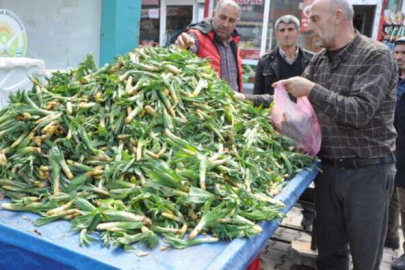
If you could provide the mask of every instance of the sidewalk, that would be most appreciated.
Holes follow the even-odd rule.
[[[260,257],[261,261],[261,269],[266,270],[314,270],[315,268],[310,267],[293,265],[293,251],[290,242],[294,240],[298,240],[306,242],[311,242],[311,236],[307,233],[287,228],[283,228],[282,225],[296,227],[300,227],[300,223],[302,218],[301,211],[298,207],[293,207],[282,222],[281,225],[271,237],[277,239],[275,240],[270,239],[267,246],[263,251]],[[393,251],[392,249],[384,248],[384,252],[380,270],[390,270],[392,262],[403,254],[402,246],[401,249]],[[403,236],[400,231],[401,239],[401,244],[403,240]]]

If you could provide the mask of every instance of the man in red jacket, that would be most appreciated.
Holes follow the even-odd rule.
[[[200,57],[211,59],[211,64],[214,69],[222,79],[226,80],[233,89],[238,92],[242,92],[242,73],[240,52],[237,45],[239,41],[240,36],[235,28],[240,18],[241,10],[238,4],[231,0],[220,0],[213,12],[212,17],[206,19],[201,22],[188,26],[188,31],[180,35],[177,39],[175,43],[178,47],[189,50]]]

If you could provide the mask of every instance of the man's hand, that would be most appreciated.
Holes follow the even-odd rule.
[[[186,33],[181,33],[183,34],[179,35],[175,42],[175,45],[182,49],[187,49],[191,46],[195,44],[195,40],[189,35]]]
[[[285,89],[291,94],[295,97],[297,98],[301,97],[306,96],[308,97],[315,83],[312,82],[302,77],[293,77],[289,79],[279,81],[283,83],[284,83]],[[272,85],[273,88],[276,88],[277,84],[277,82]]]
[[[241,93],[237,92],[235,92],[235,96],[238,100],[242,101],[245,100],[245,95]]]

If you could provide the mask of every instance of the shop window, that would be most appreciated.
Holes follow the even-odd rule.
[[[269,16],[267,25],[263,26],[266,0],[234,0],[241,6],[241,18],[237,25],[237,29],[241,35],[240,43],[241,54],[245,64],[251,65],[255,66],[255,61],[259,60],[262,53],[266,53],[274,49],[278,46],[275,34],[274,23],[280,17],[288,14],[296,16],[301,22],[301,34],[296,43],[301,47],[316,52],[320,50],[320,48],[314,46],[313,38],[306,29],[308,18],[305,14],[304,9],[308,11],[310,6],[314,0],[296,0],[270,1]],[[262,46],[262,40],[263,32],[267,32],[264,49]],[[214,0],[214,10],[218,1],[219,0]],[[249,77],[247,81],[252,80]]]
[[[160,18],[160,0],[142,0],[142,10],[141,14],[140,33],[140,44],[142,45],[159,46],[159,40]]]
[[[242,77],[244,85],[245,83],[245,87],[246,89],[246,84],[250,84],[254,83],[255,74],[256,66],[257,65],[242,64],[242,72],[243,76]],[[247,92],[248,94],[251,92]]]
[[[188,25],[192,22],[193,10],[193,5],[186,5],[176,6],[168,5],[166,12],[167,16],[166,21],[166,32],[168,45],[174,43],[175,39],[181,32],[185,30]]]
[[[238,24],[237,28],[241,36],[239,44],[241,51],[242,59],[257,60],[260,58],[260,52],[262,35],[263,23],[264,5],[264,1],[245,1],[243,2],[250,2],[247,4],[240,3],[241,9],[241,18]]]
[[[373,27],[376,9],[376,5],[355,5],[353,6],[354,10],[353,25],[355,29],[359,31],[362,34],[367,36],[371,38],[373,33]]]
[[[263,25],[264,3],[265,0],[234,0],[239,4],[241,8],[241,16],[240,20],[237,25],[237,29],[241,37],[239,43],[242,59],[256,60],[260,59],[260,53],[262,33]],[[215,3],[214,10],[218,1],[218,0],[215,0]]]

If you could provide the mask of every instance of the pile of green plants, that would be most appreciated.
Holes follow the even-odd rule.
[[[10,97],[10,103],[0,111],[0,188],[11,201],[2,205],[3,209],[39,213],[42,217],[35,221],[35,225],[40,226],[60,219],[71,220],[71,230],[80,232],[80,245],[86,245],[100,238],[106,246],[112,245],[127,247],[133,243],[141,242],[152,248],[158,244],[158,233],[169,246],[181,248],[201,243],[254,235],[261,232],[258,221],[269,220],[284,216],[279,210],[284,204],[273,199],[289,179],[313,162],[312,158],[295,150],[292,141],[276,132],[269,121],[269,111],[238,101],[229,86],[212,70],[208,61],[173,47],[167,48],[140,47],[125,55],[117,58],[115,63],[99,68],[90,56],[74,70],[54,73],[44,84],[35,79],[32,91],[20,92]],[[207,233],[210,237],[195,237]]]

